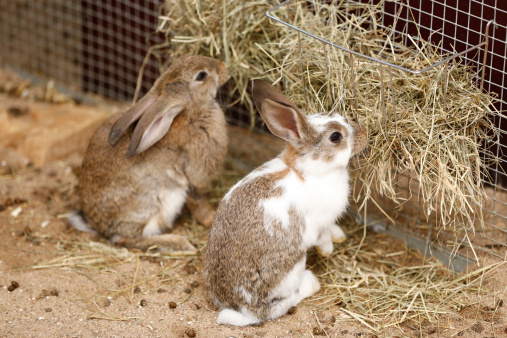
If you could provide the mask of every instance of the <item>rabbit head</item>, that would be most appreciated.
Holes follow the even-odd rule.
[[[201,56],[184,56],[174,61],[155,83],[147,94],[120,117],[111,128],[108,139],[110,146],[115,146],[130,126],[137,122],[135,127],[125,156],[129,157],[141,153],[153,145],[167,133],[175,117],[191,105],[198,106],[203,102],[209,101],[216,96],[217,89],[226,82],[229,76],[224,64],[220,61],[209,57]]]
[[[255,104],[270,131],[275,135],[289,143],[283,161],[302,172],[321,172],[346,167],[349,161],[350,157],[362,151],[367,146],[367,139],[366,134],[357,123],[350,121],[339,115],[331,113],[321,114],[305,115],[300,112],[296,105],[269,83],[262,80],[253,80],[252,85],[252,92]]]

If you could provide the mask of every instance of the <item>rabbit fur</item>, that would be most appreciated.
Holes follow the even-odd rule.
[[[315,247],[321,255],[328,256],[333,252],[333,243],[345,240],[345,234],[335,222],[345,212],[348,205],[349,181],[347,166],[350,157],[364,149],[367,143],[366,135],[359,125],[336,114],[325,114],[303,115],[291,101],[265,81],[255,80],[253,84],[253,97],[258,109],[271,132],[288,142],[286,149],[277,157],[252,172],[230,189],[219,205],[211,226],[206,255],[206,270],[207,286],[214,304],[221,310],[217,319],[217,323],[241,326],[257,324],[280,317],[303,299],[312,295],[320,289],[320,283],[311,271],[305,269],[306,253],[309,248]]]
[[[185,237],[162,233],[171,228],[185,202],[197,221],[209,227],[213,216],[213,209],[202,195],[210,182],[219,174],[227,149],[227,134],[224,114],[215,98],[218,88],[228,80],[228,73],[223,63],[213,58],[201,56],[184,56],[174,61],[142,99],[125,112],[120,112],[107,119],[95,132],[86,151],[79,180],[79,188],[82,211],[73,213],[69,220],[71,224],[78,229],[98,232],[116,244],[145,250],[155,245],[161,251],[176,253],[195,253],[195,249]]]

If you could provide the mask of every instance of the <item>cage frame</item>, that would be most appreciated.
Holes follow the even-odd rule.
[[[281,8],[290,5],[291,0],[287,0],[265,11],[265,16],[272,20],[276,28],[276,22],[297,31],[298,37],[298,45],[301,46],[301,33],[323,43],[324,49],[327,45],[350,54],[351,75],[354,79],[354,56],[374,62],[379,65],[380,71],[382,109],[385,117],[386,113],[386,101],[383,83],[385,82],[383,67],[387,67],[389,76],[388,83],[392,91],[391,68],[412,74],[422,74],[436,67],[453,61],[475,50],[484,49],[481,66],[479,79],[480,91],[484,90],[485,75],[490,44],[490,37],[492,29],[498,27],[498,23],[493,19],[487,22],[481,42],[459,52],[450,53],[443,59],[419,70],[410,69],[396,64],[355,51],[327,40],[308,31],[276,17],[272,13]],[[430,229],[425,239],[420,236],[394,224],[392,226],[384,221],[369,218],[352,211],[351,214],[361,223],[379,233],[385,234],[404,242],[409,246],[419,251],[427,257],[432,256],[455,272],[461,272],[466,270],[468,266],[479,262],[479,258],[471,244],[473,256],[456,252],[442,244],[431,240],[431,236],[434,225],[429,221]],[[355,108],[357,112],[357,98],[354,80],[352,84],[355,102]],[[507,245],[506,243],[504,257],[491,253],[490,255],[502,259],[507,259]],[[307,101],[306,87],[303,80],[303,88],[305,100]],[[348,3],[365,3],[356,0],[344,0]],[[501,229],[507,236],[507,229]],[[384,7],[386,1],[380,0]],[[397,108],[393,101],[393,109]],[[423,221],[419,219],[419,226]],[[369,0],[366,3],[374,3]],[[503,217],[507,220],[506,216],[498,215]],[[483,218],[478,221],[483,222]]]

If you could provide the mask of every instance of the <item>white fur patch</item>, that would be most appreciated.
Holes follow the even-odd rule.
[[[161,205],[161,215],[166,227],[171,228],[175,219],[179,214],[185,202],[187,193],[187,188],[178,188],[180,189],[167,190],[160,193],[159,198]]]
[[[95,233],[97,233],[97,231],[89,227],[87,223],[83,217],[82,217],[81,213],[75,210],[69,214],[68,219],[69,224],[77,230],[84,232]]]
[[[178,189],[166,190],[159,193],[160,209],[159,213],[152,216],[147,223],[143,230],[142,236],[145,238],[159,235],[165,229],[172,228],[174,220],[179,214],[186,200],[187,190],[186,188],[176,188]]]
[[[312,295],[320,289],[320,284],[315,276],[309,270],[305,270],[306,257],[305,257],[294,265],[293,269],[285,276],[277,287],[269,293],[269,298],[282,298],[282,300],[276,303],[276,305],[272,307],[269,315],[269,319],[275,319],[287,313],[290,307],[297,305],[301,300]]]
[[[260,201],[259,203],[260,207],[264,209],[264,223],[265,227],[269,227],[273,222],[279,222],[284,229],[288,228],[290,224],[289,216],[290,202],[282,197],[275,197]],[[271,228],[270,231],[274,231]]]
[[[270,227],[273,222],[279,222],[284,229],[288,229],[290,225],[289,211],[292,204],[291,198],[288,198],[285,186],[298,184],[301,180],[295,172],[289,172],[285,177],[274,186],[275,189],[280,187],[284,190],[281,196],[274,197],[259,201],[259,205],[264,211],[264,225],[267,231],[272,235],[274,230]]]
[[[161,234],[161,229],[159,225],[160,214],[155,214],[157,215],[152,216],[147,223],[143,229],[142,236],[144,238],[146,238],[156,236]]]
[[[269,213],[265,212],[264,211],[264,215],[263,224],[266,231],[270,236],[275,236],[274,229],[272,226],[272,224],[277,222],[277,218],[271,216]],[[261,208],[262,206],[262,201],[259,204]]]
[[[304,189],[305,203],[302,201],[296,201],[297,204],[296,209],[301,211],[305,218],[306,226],[303,236],[303,243],[307,248],[316,245],[320,233],[326,228],[334,226],[337,218],[345,212],[348,206],[349,185],[348,182],[349,178],[347,169],[343,168],[329,173],[323,177],[317,177],[313,175],[308,175],[305,180],[305,186],[310,188]]]
[[[333,241],[341,241],[345,239],[346,238],[346,234],[344,232],[341,228],[341,227],[335,224],[333,224],[333,225],[329,227],[330,234]]]
[[[324,132],[326,128],[325,129],[326,125],[330,122],[330,117],[321,113],[319,113],[315,114],[307,115],[307,120],[315,129],[318,133],[320,133]]]
[[[315,245],[319,252],[319,253],[325,257],[328,257],[333,251],[333,244],[330,233],[327,229],[323,229],[318,237],[316,242]]]
[[[281,159],[277,157],[267,162],[262,166],[256,169],[234,185],[227,193],[224,197],[223,200],[227,201],[235,189],[240,186],[246,184],[256,178],[262,176],[266,174],[275,173],[283,170],[287,168],[287,166]]]
[[[243,307],[240,311],[236,311],[228,308],[221,310],[217,318],[217,324],[225,324],[239,326],[244,326],[256,324],[262,322],[255,315]]]
[[[167,176],[172,180],[178,184],[182,186],[188,186],[189,184],[187,177],[179,170],[175,169],[167,169],[166,172]]]
[[[320,159],[314,159],[311,153],[307,155],[300,157],[296,159],[296,168],[301,171],[303,175],[310,174],[318,176],[325,175],[331,172],[338,170],[343,169],[347,170],[348,163],[350,158],[352,154],[352,145],[349,141],[347,148],[337,152],[333,153],[333,157],[331,161],[327,161]]]
[[[325,131],[328,124],[332,122],[337,122],[346,127],[350,133],[353,129],[347,124],[345,118],[341,115],[329,113],[319,113],[317,114],[307,115],[307,120],[316,130],[316,131],[320,133]]]
[[[289,215],[288,213],[291,207],[304,217],[306,226],[303,236],[303,244],[305,249],[316,245],[319,236],[326,228],[334,225],[337,218],[345,212],[348,205],[349,186],[348,182],[349,178],[347,168],[339,168],[332,171],[325,172],[318,175],[308,174],[304,174],[304,180],[301,180],[294,172],[290,172],[275,185],[282,188],[282,195],[264,200],[260,201],[260,205],[264,208],[265,219],[267,230],[272,233],[273,229],[269,229],[271,220],[279,221],[285,229],[289,227]]]

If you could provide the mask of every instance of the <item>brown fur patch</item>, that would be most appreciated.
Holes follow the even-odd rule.
[[[295,164],[296,166],[296,160],[298,157],[299,153],[296,149],[295,147],[290,144],[288,144],[285,150],[282,154],[281,156],[282,160],[297,176],[301,181],[304,181],[304,177],[302,172],[296,169]],[[288,174],[289,170],[288,168],[287,171],[285,175]],[[280,177],[280,179],[282,178],[284,177]]]
[[[354,131],[354,137],[353,142],[352,153],[353,155],[358,153],[364,149],[367,145],[368,144],[367,133],[363,130],[361,126],[355,122],[351,121],[349,122],[352,127]]]
[[[281,171],[268,175],[270,177],[274,179],[272,180],[278,181],[284,178],[289,174],[290,170],[289,168],[286,169]]]
[[[343,125],[335,121],[327,123],[324,131],[319,134],[319,143],[315,146],[314,153],[312,158],[316,160],[323,160],[327,162],[332,161],[338,151],[339,152],[345,150],[348,146],[348,142],[350,142],[349,135],[347,128]],[[342,135],[342,139],[338,143],[334,143],[329,140],[331,134],[336,131]]]
[[[282,188],[275,188],[276,180],[286,176],[291,171],[287,169],[277,172],[257,177],[238,187],[232,192],[230,198],[221,202],[215,216],[210,233],[206,256],[207,283],[209,291],[224,306],[236,310],[244,306],[258,317],[265,320],[268,315],[274,300],[269,298],[270,292],[279,285],[281,281],[294,266],[298,262],[305,257],[306,248],[302,248],[302,234],[305,226],[304,219],[297,211],[292,209],[288,210],[290,223],[289,229],[285,229],[278,220],[271,220],[271,224],[265,224],[264,210],[260,207],[260,203],[266,199],[280,196],[283,192]],[[252,301],[248,304],[237,288],[241,288],[251,295]],[[272,229],[272,234],[267,228]]]

